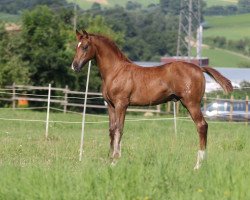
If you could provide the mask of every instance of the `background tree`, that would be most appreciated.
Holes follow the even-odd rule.
[[[12,35],[6,32],[2,23],[0,26],[0,80],[0,87],[4,87],[7,85],[11,85],[14,81],[18,84],[27,84],[29,81],[29,76],[28,63],[22,60],[20,56],[21,42],[21,37],[17,34]]]
[[[239,0],[238,2],[239,12],[243,13],[247,13],[250,12],[250,0]]]
[[[30,12],[26,11],[23,15],[23,24],[22,29],[23,47],[22,45],[23,53],[23,60],[29,62],[31,77],[30,75],[32,85],[48,85],[48,83],[53,83],[53,85],[59,87],[63,87],[67,84],[73,87],[74,83],[74,77],[69,71],[71,65],[70,60],[71,55],[66,51],[66,44],[67,38],[61,29],[61,22],[57,16],[53,14],[52,10],[45,6],[39,6]]]
[[[46,5],[52,7],[53,7],[56,9],[66,7],[70,8],[68,7],[71,5],[72,5],[73,8],[73,4],[72,4],[68,4],[66,0],[27,0],[29,1],[23,0],[1,0],[0,3],[0,11],[12,14],[19,14],[24,10],[28,9],[32,9],[39,5]]]

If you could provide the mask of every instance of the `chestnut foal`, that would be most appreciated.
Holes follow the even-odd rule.
[[[211,76],[215,81],[219,83],[226,93],[232,92],[233,88],[231,82],[217,71],[210,67],[200,67],[191,63],[179,61],[155,67],[141,67],[131,62],[118,48],[113,41],[104,36],[92,34],[89,34],[85,31],[80,32],[76,31],[76,35],[78,40],[78,44],[76,48],[76,53],[72,65],[72,69],[79,72],[84,65],[90,60],[95,59],[99,68],[102,80],[102,93],[104,98],[108,105],[110,140],[110,147],[112,154],[113,161],[121,156],[121,146],[120,144],[122,136],[126,111],[129,105],[143,106],[160,104],[171,100],[178,101],[180,100],[183,105],[189,112],[193,120],[196,125],[199,136],[200,146],[197,157],[196,169],[200,168],[202,160],[205,158],[205,152],[207,141],[207,133],[208,125],[204,118],[200,108],[201,101],[204,94],[205,86],[205,81],[204,72]]]

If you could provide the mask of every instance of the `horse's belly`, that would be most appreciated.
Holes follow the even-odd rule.
[[[139,106],[157,105],[163,103],[167,102],[167,101],[171,100],[171,95],[165,90],[163,91],[161,91],[157,92],[153,91],[149,93],[147,93],[139,92],[131,95],[130,101],[130,105]]]

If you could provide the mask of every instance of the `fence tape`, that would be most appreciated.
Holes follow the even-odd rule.
[[[145,118],[141,118],[137,119],[135,118],[131,118],[124,121],[127,122],[135,122],[152,121],[163,121],[174,120],[174,118],[151,118],[149,119]],[[0,120],[5,121],[14,121],[31,122],[39,122],[46,123],[46,120],[33,120],[29,119],[11,118],[0,118]],[[64,121],[56,120],[52,120],[48,122],[50,123],[54,123],[69,124],[79,124],[83,123],[81,121],[77,122]],[[244,121],[240,122],[230,121],[214,121],[208,120],[208,123],[227,123],[236,124],[247,123]],[[100,124],[109,123],[109,120],[104,120],[106,121],[87,121],[84,123],[89,124]],[[193,120],[189,117],[177,117],[176,119],[180,121],[193,122]]]
[[[23,107],[23,108],[21,107],[17,107],[13,109],[14,108],[8,107],[1,107],[0,109],[2,110],[6,109],[17,110],[29,110],[44,109],[48,107]]]

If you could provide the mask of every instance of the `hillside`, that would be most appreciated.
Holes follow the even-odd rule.
[[[209,28],[204,30],[203,38],[210,37],[218,37],[216,36],[224,37],[228,40],[238,41],[247,37],[250,38],[250,14],[240,14],[242,15],[222,16],[217,16],[205,17],[206,23]],[[202,55],[210,58],[210,64],[214,66],[234,67],[238,67],[242,66],[242,63],[250,63],[250,58],[241,54],[238,52],[229,51],[224,49],[214,48],[205,48]]]
[[[83,0],[85,1],[80,0],[76,0],[77,4],[83,9],[87,9],[91,7],[94,2],[100,3],[103,6],[112,7],[116,5],[118,5],[125,6],[128,1],[129,0],[118,0],[120,1],[114,0]],[[159,0],[136,0],[132,2],[137,2],[143,6],[146,7],[151,4],[158,4],[159,2]],[[70,3],[74,3],[76,1],[74,0],[66,0]]]
[[[94,2],[100,3],[102,6],[106,6],[111,7],[116,5],[116,4],[124,6],[129,1],[127,0],[118,0],[120,1],[112,0],[76,0],[77,4],[83,9],[87,9],[91,7]],[[238,2],[238,0],[205,0],[207,7],[215,6],[219,6],[236,5]],[[145,7],[151,4],[158,4],[159,2],[159,0],[135,0],[132,2],[137,2],[141,4],[141,5]],[[74,0],[67,0],[67,1],[72,3],[76,1]]]
[[[228,16],[213,16],[205,17],[205,19],[209,28],[204,30],[204,37],[208,37],[213,36],[213,37],[218,36],[223,36],[229,39],[233,40],[237,40],[241,39],[245,37],[250,37],[250,25],[249,27],[250,21],[250,12],[249,14],[245,14]]]
[[[238,2],[238,0],[205,0],[205,1],[207,5],[207,7],[216,6],[223,6],[232,5],[236,5]]]
[[[235,53],[237,52],[229,51],[224,49],[214,48],[210,48],[206,47],[208,48],[203,48],[202,53],[203,56],[209,58],[209,65],[215,67],[225,67],[234,68],[241,67],[243,63],[248,63],[250,62],[250,58],[241,54]]]
[[[14,15],[1,12],[0,13],[0,21],[7,22],[16,22],[20,20],[20,16],[18,15]]]

